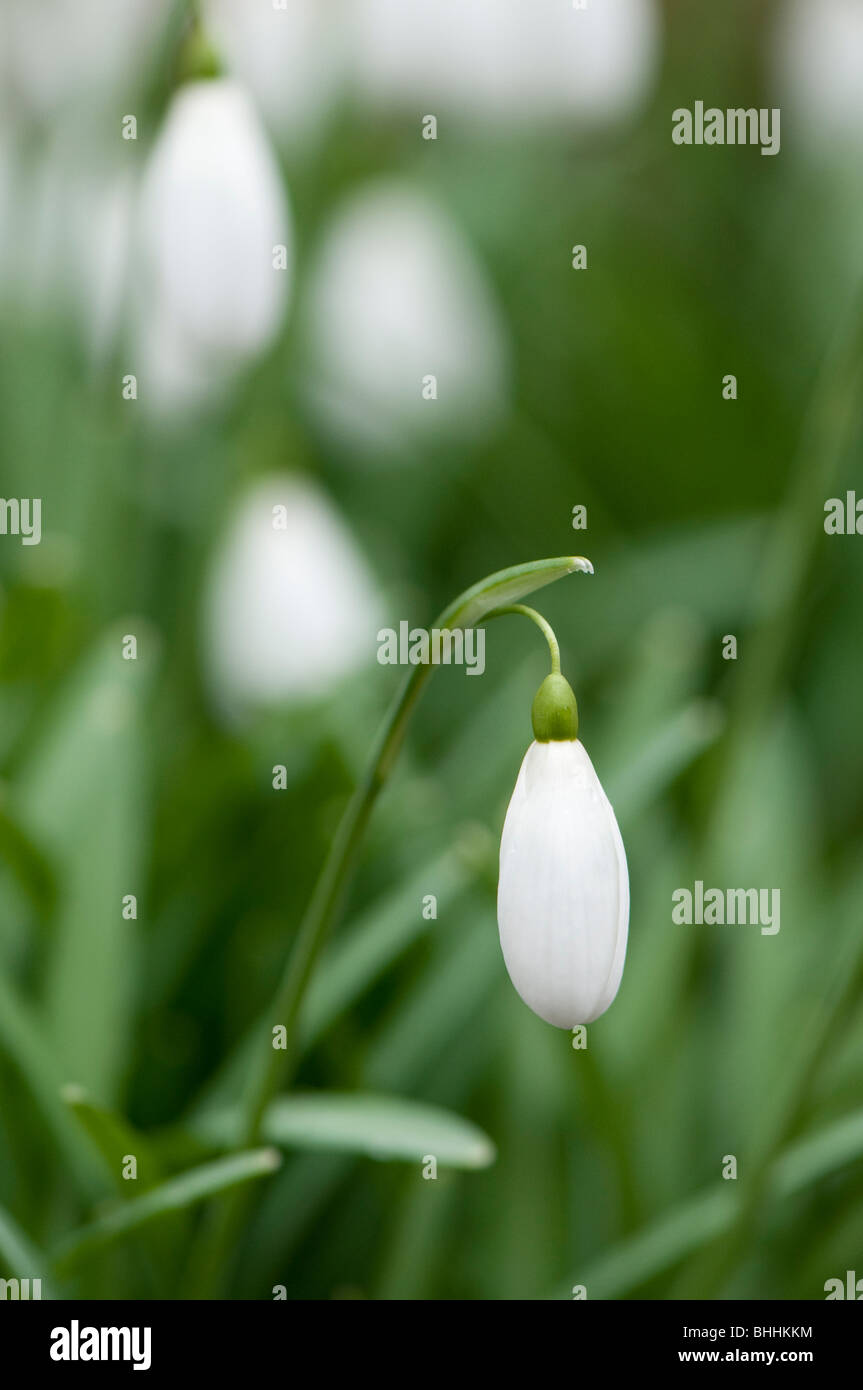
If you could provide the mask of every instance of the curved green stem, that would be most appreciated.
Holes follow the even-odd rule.
[[[545,637],[549,647],[551,660],[551,669],[553,673],[560,674],[560,652],[559,645],[552,627],[544,617],[535,610],[525,605],[516,604],[498,608],[487,614],[484,621],[488,622],[494,618],[511,614],[519,614],[529,618],[542,632]]]

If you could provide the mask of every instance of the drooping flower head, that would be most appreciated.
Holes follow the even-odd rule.
[[[501,841],[498,898],[498,920],[502,950],[510,978],[525,1003],[548,1024],[567,1029],[596,1020],[614,1001],[621,979],[628,935],[629,887],[625,851],[615,815],[583,744],[577,739],[578,719],[574,693],[559,672],[551,673],[540,688],[533,705],[534,740],[525,755],[507,812]]]

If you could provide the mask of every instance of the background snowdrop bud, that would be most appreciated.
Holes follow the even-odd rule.
[[[317,130],[338,89],[343,71],[346,46],[344,17],[340,0],[287,0],[278,8],[271,3],[252,4],[245,0],[203,0],[204,27],[211,36],[227,70],[246,85],[280,139],[290,146],[304,141]]]
[[[54,0],[49,5],[26,0],[4,0],[0,17],[0,80],[3,90],[39,117],[52,117],[61,109],[78,123],[91,117],[101,121],[105,109],[131,90],[137,91],[142,72],[146,72],[170,14],[171,0]]]
[[[798,127],[802,141],[829,148],[835,140],[863,143],[863,9],[858,0],[820,0],[816,6],[808,0],[794,0],[778,12],[775,55],[780,93],[790,118]]]
[[[361,193],[346,206],[329,231],[312,277],[305,319],[316,376],[316,394],[332,419],[333,409],[356,429],[426,432],[444,429],[470,434],[488,427],[502,405],[506,375],[501,321],[481,269],[449,219],[432,200],[388,181]],[[430,374],[436,379],[436,399],[423,398],[423,382]]]
[[[560,676],[539,704],[538,721],[540,733],[525,755],[507,813],[501,841],[498,910],[501,946],[509,976],[524,1002],[547,1023],[566,1029],[593,1021],[610,1006],[620,985],[628,934],[629,888],[625,852],[615,816],[584,746],[575,738],[540,737],[557,720],[575,717],[573,705],[557,681],[566,682]]]
[[[374,104],[399,104],[416,111],[417,93],[422,93],[423,111],[457,112],[477,121],[496,123],[571,117],[603,118],[627,112],[644,98],[655,69],[658,46],[658,10],[655,0],[594,0],[582,10],[576,10],[569,0],[436,0],[354,0],[356,81],[366,98]]]
[[[267,346],[279,328],[287,303],[289,275],[273,268],[273,246],[291,246],[289,213],[277,164],[247,94],[230,79],[193,82],[176,93],[145,176],[141,208],[141,229],[144,257],[144,291],[140,308],[142,339],[148,340],[148,316],[170,324],[178,343],[177,351],[196,356],[218,378]]]
[[[250,705],[319,696],[359,665],[372,659],[381,618],[374,581],[351,535],[323,492],[309,480],[271,475],[256,484],[243,501],[221,552],[217,556],[205,597],[204,646],[209,681],[216,701],[227,714],[237,714]]]

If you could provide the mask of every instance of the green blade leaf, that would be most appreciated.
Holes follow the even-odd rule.
[[[433,1155],[442,1166],[469,1169],[484,1168],[494,1161],[496,1150],[490,1139],[474,1124],[442,1108],[382,1094],[315,1092],[280,1097],[267,1108],[261,1128],[266,1139],[280,1147],[356,1153],[380,1160],[422,1161],[426,1155]],[[236,1127],[236,1112],[225,1111],[205,1117],[201,1124],[201,1137],[217,1143],[231,1144]]]
[[[54,1268],[64,1273],[70,1271],[84,1258],[152,1222],[186,1210],[206,1199],[253,1180],[270,1175],[281,1165],[281,1156],[275,1148],[262,1148],[223,1158],[188,1171],[163,1183],[135,1199],[112,1207],[90,1224],[74,1233],[54,1252]]]
[[[114,1186],[127,1198],[131,1193],[149,1190],[159,1181],[161,1174],[155,1158],[146,1140],[116,1112],[98,1105],[78,1086],[70,1085],[64,1088],[62,1098],[80,1124],[101,1159]],[[134,1184],[122,1178],[123,1161],[129,1154],[137,1159],[137,1175]]]
[[[722,713],[715,701],[695,700],[673,714],[665,723],[647,737],[641,749],[632,757],[627,766],[609,775],[607,791],[619,817],[633,817],[646,809],[666,790],[670,783],[702,753],[717,740],[724,726]]]
[[[475,875],[467,860],[472,851],[476,857],[487,850],[479,826],[464,831],[456,847],[423,866],[410,880],[376,902],[350,929],[346,931],[322,958],[319,971],[310,984],[299,1018],[299,1041],[304,1050],[313,1046],[339,1016],[348,1009],[370,984],[382,975],[403,952],[428,930],[431,924],[418,914],[415,907],[430,883],[434,883],[439,912],[450,905],[471,883]]]
[[[440,615],[435,626],[467,628],[477,625],[486,615],[499,606],[516,602],[543,587],[573,572],[593,573],[593,565],[583,557],[556,557],[515,566],[493,573],[466,590]]]
[[[141,620],[109,631],[62,691],[33,759],[22,770],[17,790],[17,806],[22,824],[51,857],[57,872],[59,901],[46,987],[46,1006],[50,1032],[64,1061],[65,1080],[83,1084],[95,1093],[111,1099],[126,1063],[127,1040],[131,1022],[136,922],[122,918],[122,897],[141,892],[142,850],[147,845],[144,708],[152,678],[154,638]],[[130,631],[139,639],[138,659],[123,660],[121,639]]]
[[[33,904],[39,914],[46,920],[53,912],[57,897],[57,884],[53,866],[39,845],[25,831],[10,812],[7,805],[8,789],[5,784],[0,784],[0,860],[8,866],[21,888]]]
[[[742,1204],[739,1195],[724,1181],[674,1207],[671,1211],[596,1259],[583,1273],[571,1281],[586,1284],[590,1298],[617,1299],[674,1266],[731,1227]],[[769,1196],[775,1200],[791,1197],[820,1179],[863,1157],[863,1112],[857,1112],[838,1121],[814,1135],[806,1136],[788,1148],[778,1159],[771,1174]],[[570,1289],[560,1290],[553,1297],[569,1299]]]
[[[27,1002],[20,998],[4,975],[0,971],[0,1054],[7,1056],[18,1069],[46,1126],[82,1192],[92,1199],[105,1194],[105,1184],[98,1165],[60,1098],[61,1080],[55,1056],[45,1040],[44,1031]]]
[[[330,1027],[395,960],[435,924],[420,917],[415,907],[429,883],[434,882],[439,909],[455,901],[476,877],[481,856],[489,852],[480,826],[471,825],[462,828],[455,847],[427,861],[407,883],[383,895],[346,927],[343,934],[322,957],[318,974],[312,979],[299,1016],[298,1043],[304,1052],[314,1046]],[[268,1008],[239,1042],[203,1090],[195,1108],[196,1117],[227,1109],[240,1093],[259,1037],[268,1033],[271,1013]]]
[[[0,1206],[0,1265],[6,1270],[6,1277],[20,1279],[40,1279],[42,1283],[41,1293],[43,1297],[52,1298],[56,1296],[52,1291],[46,1276],[49,1268],[49,1259],[29,1238],[20,1228],[6,1209]]]

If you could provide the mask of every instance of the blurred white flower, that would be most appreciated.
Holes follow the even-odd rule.
[[[525,1003],[547,1023],[566,1029],[593,1021],[611,1005],[620,985],[628,934],[629,886],[625,853],[616,818],[583,744],[576,739],[532,743],[524,758],[506,816],[501,842],[498,911],[501,946],[510,978]]]
[[[124,307],[136,192],[136,174],[108,143],[90,142],[84,150],[68,129],[59,127],[54,138],[41,145],[37,154],[28,151],[22,142],[5,146],[9,163],[4,167],[4,147],[0,141],[0,271],[3,295],[27,311],[72,318],[94,358],[103,357],[116,340]]]
[[[326,233],[311,275],[304,318],[318,394],[335,429],[340,421],[354,432],[381,436],[388,430],[482,432],[503,406],[507,383],[506,354],[500,317],[480,266],[445,213],[433,201],[398,184],[383,183],[360,192],[342,209]]]
[[[776,76],[783,103],[783,112],[799,130],[801,139],[825,147],[836,140],[863,143],[863,6],[859,0],[792,0],[778,12],[775,50]]]
[[[0,23],[0,73],[4,90],[11,93],[15,101],[39,116],[51,116],[62,108],[74,109],[75,120],[92,117],[103,121],[105,108],[123,94],[139,90],[140,76],[146,69],[159,35],[169,16],[172,0],[53,0],[50,4],[33,0],[4,0]]]
[[[208,381],[211,393],[219,389],[229,375],[266,347],[279,329],[289,297],[290,271],[274,268],[274,247],[284,246],[290,267],[291,237],[290,216],[280,172],[246,92],[229,79],[191,83],[175,95],[144,178],[140,213],[143,266],[139,340],[143,352],[141,396],[159,406],[181,405],[186,398],[183,381]],[[187,369],[175,383],[159,358],[161,351],[176,362],[186,358]]]
[[[337,0],[285,0],[284,7],[277,9],[270,3],[251,4],[248,0],[203,0],[204,28],[227,72],[243,82],[281,138],[290,144],[305,140],[312,134],[330,105],[341,79],[344,65],[345,38],[343,5]]]
[[[658,47],[658,10],[655,0],[591,0],[586,9],[575,9],[571,0],[411,0],[352,0],[354,23],[353,43],[358,83],[370,102],[401,104],[420,114],[430,113],[445,121],[451,111],[496,122],[567,117],[609,117],[626,112],[642,103],[654,74]]]
[[[374,659],[381,616],[375,582],[350,532],[324,493],[312,482],[292,476],[270,476],[256,483],[241,503],[216,562],[205,595],[204,628],[205,664],[216,702],[226,713],[235,714],[252,705],[320,696],[355,668]]]

